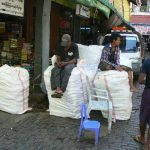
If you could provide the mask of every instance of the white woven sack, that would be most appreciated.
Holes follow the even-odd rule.
[[[94,83],[95,87],[97,88],[104,89],[108,90],[109,95],[111,100],[113,104],[114,111],[113,116],[114,114],[115,119],[122,120],[127,120],[130,118],[132,110],[132,94],[130,91],[129,83],[128,79],[128,75],[126,72],[122,71],[122,72],[115,71],[109,70],[111,71],[104,71],[98,72],[95,78]]]
[[[51,86],[50,81],[51,71],[54,66],[54,63],[55,59],[53,56],[52,62],[53,65],[47,68],[47,69],[44,73],[44,79],[46,87],[49,100],[49,107],[50,115],[60,116],[61,117],[80,118],[80,104],[82,103],[86,96],[86,87],[84,87],[86,80],[84,75],[80,72],[78,68],[74,68],[71,74],[66,90],[63,97],[59,99],[55,98],[52,98],[51,95],[53,92],[51,89],[50,84]],[[100,59],[103,46],[91,45],[93,46],[86,46],[78,44],[79,54],[80,59],[82,59],[87,63],[82,67],[80,68],[85,74],[89,76],[91,80],[94,78]],[[90,69],[89,67],[88,65],[90,65]],[[81,80],[82,77],[82,82]]]
[[[29,76],[28,71],[22,68],[16,67],[18,68],[7,66],[9,65],[5,65],[1,67],[0,68],[0,110],[5,111],[9,113],[16,114],[21,114],[27,111],[28,109],[28,105],[29,87]]]

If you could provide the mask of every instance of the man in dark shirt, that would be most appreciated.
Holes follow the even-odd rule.
[[[103,49],[100,61],[99,67],[102,71],[111,70],[125,71],[128,72],[129,83],[130,87],[130,91],[133,92],[137,92],[137,90],[135,86],[134,88],[133,81],[133,73],[131,68],[125,66],[121,66],[120,63],[120,47],[119,49],[120,43],[120,39],[121,41],[120,37],[121,37],[120,35],[116,33],[112,33],[110,37],[110,44],[106,45]]]
[[[139,83],[141,84],[145,84],[145,88],[143,92],[141,104],[140,109],[140,135],[136,136],[135,139],[136,141],[140,143],[145,144],[145,150],[150,150],[150,59],[147,59],[143,64],[141,73],[139,79]],[[149,126],[147,138],[146,143],[145,140],[145,133],[147,124]]]
[[[53,87],[55,83],[56,89],[56,90],[54,94],[52,94],[52,97],[60,98],[61,97],[63,93],[66,89],[68,82],[69,78],[71,74],[72,69],[74,68],[77,62],[78,57],[79,59],[78,46],[76,44],[71,42],[71,36],[68,34],[64,34],[62,37],[61,41],[61,45],[57,51],[56,52],[57,62],[56,60],[55,66],[52,70],[51,79],[51,87]]]

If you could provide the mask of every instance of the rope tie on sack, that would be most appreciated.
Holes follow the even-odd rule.
[[[25,103],[25,89],[24,84],[20,76],[20,71],[19,69],[18,77],[22,87],[22,96],[23,106],[23,110],[24,112],[26,108]]]
[[[116,116],[114,108],[112,96],[109,88],[107,78],[106,80],[106,75],[104,75],[104,82],[105,80],[106,89],[108,92],[109,97],[112,103],[112,109],[113,107],[112,114],[113,118],[112,116],[114,122],[116,122]]]
[[[81,78],[83,78],[82,74],[83,74],[79,67],[76,68],[79,70],[80,74],[80,78],[82,91],[82,97],[84,102],[86,102],[87,101],[85,97],[83,85],[83,79]]]

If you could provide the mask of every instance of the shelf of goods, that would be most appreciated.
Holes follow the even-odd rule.
[[[29,43],[25,43],[25,39],[22,36],[22,25],[18,23],[4,22],[0,22],[0,64],[1,66],[5,64],[7,64],[11,66],[21,66],[25,68],[30,72],[34,72],[30,70],[33,70],[33,59],[31,58],[32,56],[32,45]],[[33,76],[32,73],[31,74],[31,76]]]

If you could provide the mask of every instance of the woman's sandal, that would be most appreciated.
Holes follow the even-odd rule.
[[[145,144],[145,142],[141,140],[139,135],[138,135],[133,138],[134,140],[135,141],[143,145]]]

